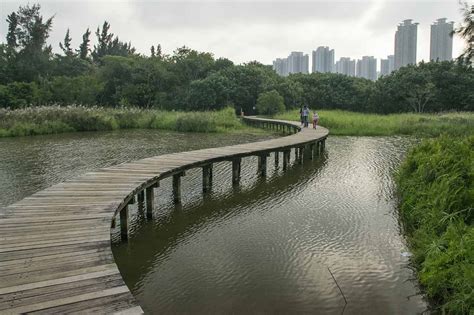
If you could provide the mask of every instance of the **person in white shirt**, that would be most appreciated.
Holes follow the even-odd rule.
[[[313,116],[313,129],[316,129],[316,127],[319,121],[319,116],[316,111],[315,113],[314,111]]]

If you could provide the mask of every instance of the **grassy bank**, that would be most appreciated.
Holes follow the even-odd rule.
[[[242,124],[236,116],[232,108],[227,108],[219,111],[207,112],[174,112],[149,109],[125,108],[114,109],[110,108],[74,106],[64,107],[51,106],[47,107],[32,107],[24,109],[14,110],[0,109],[0,137],[7,137],[58,133],[78,131],[99,131],[136,128],[160,129],[187,132],[228,132],[232,133],[239,132],[264,132],[259,129],[254,129]]]
[[[318,112],[320,119],[320,124],[325,127],[330,129],[330,133],[334,135],[377,136],[402,135],[412,135],[433,137],[448,132],[453,135],[463,135],[472,134],[474,130],[474,113],[466,113],[462,112],[458,113],[434,114],[415,114],[409,113],[401,114],[383,115],[359,113],[336,110],[322,110]],[[274,116],[278,119],[295,120],[299,120],[299,110],[293,110]]]
[[[418,271],[418,277],[428,296],[441,308],[449,314],[471,314],[474,307],[474,164],[474,136],[460,138],[443,136],[436,139],[426,140],[409,153],[397,176],[397,181],[401,199],[400,215],[413,253],[413,261]]]

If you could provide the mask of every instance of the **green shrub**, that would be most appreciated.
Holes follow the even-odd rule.
[[[256,107],[258,113],[264,115],[268,115],[272,116],[276,114],[285,110],[284,100],[275,89],[271,91],[262,93],[258,97]]]
[[[474,294],[472,286],[474,279],[474,136],[459,138],[444,136],[437,139],[427,140],[410,152],[397,175],[397,181],[401,199],[400,214],[413,254],[413,261],[418,270],[420,282],[425,288],[428,296],[436,302],[445,310],[454,314],[468,314],[474,307]]]

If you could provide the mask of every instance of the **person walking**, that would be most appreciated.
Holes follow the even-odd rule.
[[[317,125],[319,121],[319,116],[316,111],[313,114],[313,129],[316,129]]]
[[[304,119],[303,112],[303,108],[301,105],[300,109],[299,114],[300,112],[300,119],[301,125],[303,128],[304,124]]]
[[[308,127],[308,121],[310,120],[308,120],[310,112],[308,106],[306,105],[304,105],[303,110],[303,115],[304,127]]]

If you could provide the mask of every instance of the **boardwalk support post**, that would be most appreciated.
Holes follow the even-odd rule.
[[[202,167],[202,188],[204,193],[210,192],[212,187],[213,164],[209,164]]]
[[[298,152],[298,156],[297,163],[299,164],[303,164],[304,154],[304,147],[297,147],[296,150]]]
[[[275,167],[278,168],[279,164],[279,151],[275,151],[274,153],[275,157],[274,155],[275,159]]]
[[[154,200],[154,189],[155,187],[159,187],[159,183],[158,182],[146,188],[146,213],[147,219],[151,220],[153,216]]]
[[[232,160],[232,183],[234,186],[239,184],[240,180],[241,170],[241,158],[236,158]]]
[[[173,175],[173,200],[175,204],[180,204],[181,202],[181,177],[185,175],[185,173],[184,171]]]
[[[283,170],[287,170],[289,162],[290,162],[290,155],[291,151],[290,150],[286,150],[284,151],[283,152]]]
[[[142,190],[137,194],[138,203],[143,203],[145,198],[145,192],[146,191]]]
[[[260,177],[265,177],[267,172],[267,159],[268,153],[262,153],[258,155],[258,166],[257,171]]]
[[[120,211],[120,230],[121,240],[124,241],[128,240],[128,205],[132,203],[131,201],[134,199],[133,196],[132,197],[127,205],[124,206]]]

